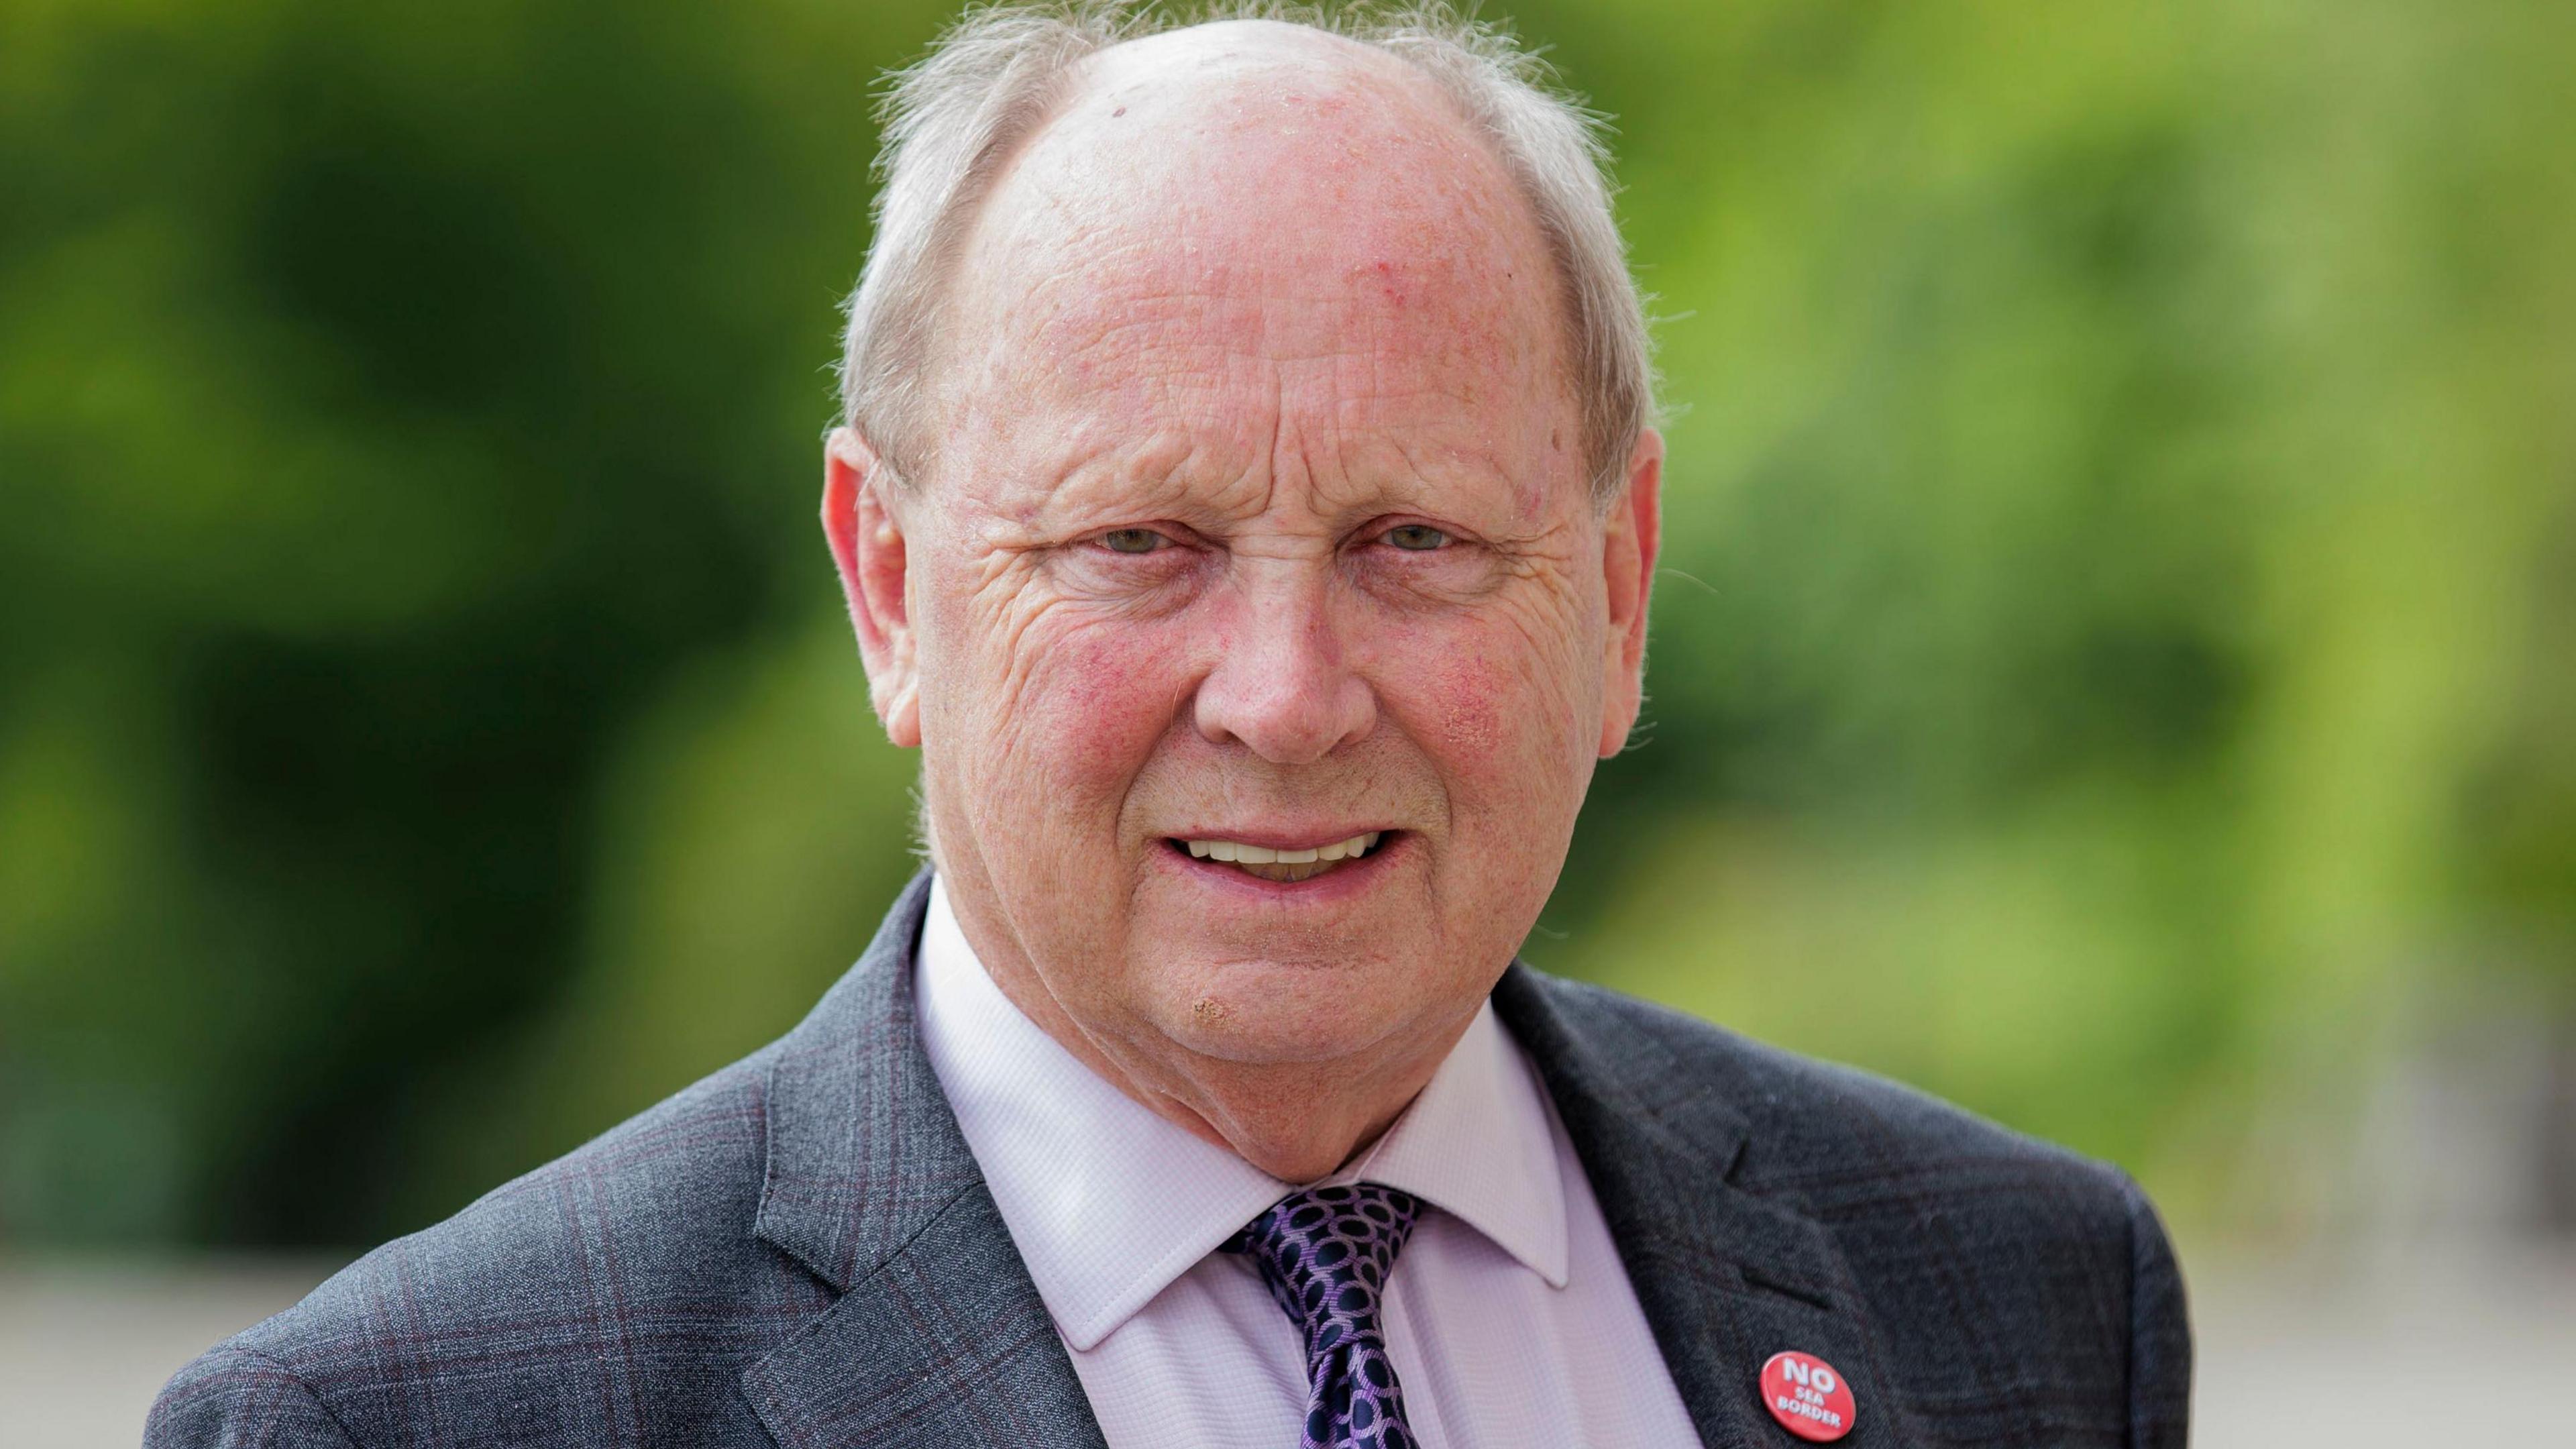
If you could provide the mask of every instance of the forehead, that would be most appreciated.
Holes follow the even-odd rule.
[[[1425,78],[1391,57],[1311,30],[1246,23],[1198,27],[1116,47],[1087,62],[1074,95],[1029,143],[987,199],[960,257],[945,373],[973,394],[1028,403],[1151,399],[1183,408],[1267,388],[1283,407],[1328,404],[1343,422],[1491,430],[1500,414],[1564,432],[1567,396],[1554,268],[1530,210],[1496,155]]]

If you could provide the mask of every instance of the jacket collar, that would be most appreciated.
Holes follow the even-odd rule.
[[[1711,1446],[1772,1445],[1789,1442],[1761,1405],[1758,1374],[1772,1354],[1795,1349],[1823,1358],[1850,1381],[1856,1403],[1854,1426],[1838,1449],[1894,1449],[1920,1437],[1900,1410],[1873,1321],[1831,1232],[1793,1200],[1758,1194],[1737,1184],[1747,1159],[1763,1146],[1723,1089],[1735,1040],[1640,1003],[1547,977],[1515,961],[1493,992],[1494,1007],[1539,1069],[1577,1152],[1671,1377],[1704,1443]]]
[[[931,881],[925,871],[903,892],[860,961],[776,1049],[765,1090],[766,1170],[755,1233],[842,1294],[830,1309],[742,1374],[750,1403],[779,1444],[1103,1445],[1087,1399],[936,1081],[917,1032],[910,971]]]

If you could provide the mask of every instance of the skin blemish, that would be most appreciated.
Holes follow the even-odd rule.
[[[1406,291],[1393,261],[1382,259],[1375,262],[1371,268],[1377,275],[1382,296],[1392,306],[1400,309],[1406,305],[1407,299]]]
[[[1200,997],[1193,1002],[1191,1009],[1194,1019],[1203,1024],[1212,1025],[1222,1022],[1229,1014],[1229,1008],[1222,1002],[1212,997]]]

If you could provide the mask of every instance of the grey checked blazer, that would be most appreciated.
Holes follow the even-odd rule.
[[[789,1036],[436,1225],[370,1253],[293,1308],[215,1347],[167,1385],[145,1431],[149,1446],[1098,1446],[1101,1438],[1075,1374],[941,1093],[915,1032],[909,968],[927,900],[927,875],[907,888],[862,959]],[[2125,1176],[1884,1081],[1778,1052],[1670,1012],[1513,965],[1493,994],[1502,1021],[1537,1064],[1577,1148],[1672,1378],[1705,1444],[1785,1449],[1797,1443],[1767,1417],[1754,1391],[1760,1365],[1780,1349],[1807,1350],[1843,1371],[1858,1404],[1847,1446],[2182,1446],[2191,1354],[2177,1266],[2149,1204]]]

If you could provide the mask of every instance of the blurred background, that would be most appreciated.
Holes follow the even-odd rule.
[[[1624,221],[1661,320],[1673,463],[1643,743],[1602,769],[1561,888],[1527,956],[1810,1052],[1867,1065],[2130,1168],[2164,1205],[2202,1323],[2202,1443],[2422,1443],[2453,1436],[2427,1356],[2476,1349],[2503,1414],[2576,1410],[2576,1231],[2576,86],[2576,11],[2554,0],[1949,0],[1533,0],[1497,10],[1617,122]],[[853,958],[907,874],[910,762],[875,727],[813,518],[840,298],[866,249],[876,76],[919,53],[952,11],[928,1],[0,0],[0,1425],[9,1444],[130,1442],[160,1378],[377,1241],[421,1226],[788,1028]]]

